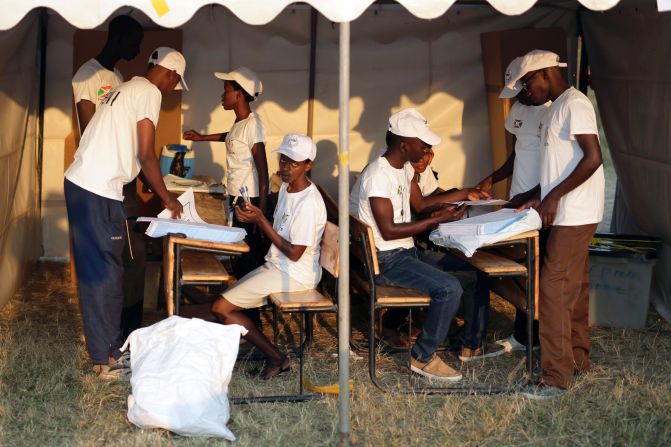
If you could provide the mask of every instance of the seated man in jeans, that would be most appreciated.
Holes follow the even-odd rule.
[[[411,221],[411,182],[415,171],[408,162],[416,162],[442,140],[428,127],[426,119],[415,109],[405,109],[389,117],[388,146],[384,154],[368,165],[361,175],[357,191],[353,191],[353,195],[358,197],[355,203],[351,203],[351,212],[372,228],[381,273],[375,278],[378,284],[413,288],[428,294],[431,298],[431,303],[426,313],[422,332],[412,348],[411,371],[436,380],[456,382],[462,379],[461,373],[448,366],[435,352],[446,337],[450,324],[459,305],[462,289],[457,279],[449,274],[419,260],[414,244],[413,236],[444,222],[458,219],[464,212],[453,207],[444,207],[429,217],[415,221]]]

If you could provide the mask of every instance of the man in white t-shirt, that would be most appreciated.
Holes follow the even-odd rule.
[[[498,169],[478,183],[475,187],[489,192],[493,184],[512,176],[509,197],[511,207],[519,206],[537,195],[540,190],[540,129],[541,121],[550,106],[550,101],[536,106],[524,91],[504,86],[499,96],[501,98],[516,98],[516,102],[512,106],[505,122],[505,130],[512,136],[513,144],[513,150],[504,164]],[[527,316],[524,311],[516,309],[513,334],[496,342],[504,347],[507,352],[525,350],[527,343]],[[522,57],[517,57],[511,61],[506,70],[505,78],[509,79],[520,76]],[[538,347],[538,321],[533,321],[533,345]],[[541,231],[541,253],[544,249],[545,231]]]
[[[522,208],[534,207],[538,210],[544,225],[549,231],[540,279],[540,334],[542,379],[523,393],[527,397],[535,399],[549,398],[559,394],[571,385],[575,373],[582,373],[589,369],[589,348],[588,319],[589,297],[589,243],[603,215],[605,184],[595,111],[589,99],[579,91],[569,86],[558,68],[566,66],[554,52],[534,50],[523,56],[520,77],[509,81],[507,86],[524,89],[535,104],[552,103],[541,122],[540,198],[527,202]]]
[[[106,43],[98,55],[84,63],[77,71],[72,80],[73,93],[81,137],[97,108],[105,98],[111,89],[116,87],[123,82],[123,76],[115,67],[119,60],[131,61],[139,54],[139,48],[143,38],[143,30],[140,24],[128,15],[122,15],[114,18],[109,24]]]
[[[111,90],[103,101],[83,134],[72,164],[65,173],[64,189],[76,268],[81,309],[87,347],[96,372],[101,379],[114,379],[123,374],[124,367],[119,349],[123,343],[120,326],[120,318],[123,301],[122,279],[123,275],[122,257],[125,229],[125,214],[123,206],[123,185],[133,180],[141,171],[146,181],[175,217],[180,216],[182,205],[169,194],[163,181],[158,160],[154,151],[155,131],[160,112],[162,96],[174,90],[178,84],[187,88],[183,77],[186,63],[182,55],[174,49],[161,47],[152,53],[150,67],[144,76],[138,76]]]
[[[120,15],[110,21],[106,42],[99,54],[79,67],[72,80],[73,95],[79,129],[79,138],[83,134],[98,107],[110,91],[124,81],[121,72],[115,67],[121,59],[130,61],[138,55],[143,36],[143,30],[140,24],[128,15]],[[143,235],[128,231],[128,243],[123,252],[124,272],[124,307],[122,313],[122,330],[125,337],[140,326],[142,319],[142,307],[143,297],[134,290],[137,282],[134,278],[144,277],[145,264]],[[138,203],[136,193],[136,181],[124,185],[124,206],[128,221],[128,228],[132,228],[138,215]]]
[[[266,380],[289,369],[290,362],[287,356],[276,348],[251,320],[244,310],[259,307],[266,304],[268,295],[273,293],[309,290],[316,287],[321,277],[321,268],[319,262],[321,240],[326,222],[326,208],[318,189],[307,177],[316,155],[316,145],[308,136],[300,134],[287,134],[277,150],[280,154],[279,163],[280,175],[283,182],[280,188],[278,201],[271,224],[261,209],[248,201],[234,208],[237,218],[243,222],[256,224],[272,243],[265,257],[265,264],[248,273],[222,295],[212,306],[212,312],[222,324],[240,324],[247,329],[246,340],[260,349],[267,357],[267,362],[259,372],[259,377]]]
[[[440,223],[460,218],[464,211],[451,206],[445,207],[427,218],[411,221],[411,201],[422,201],[417,188],[411,188],[414,171],[409,162],[417,162],[441,140],[429,127],[425,118],[416,109],[405,109],[390,116],[387,136],[388,146],[383,155],[372,162],[364,169],[355,186],[358,202],[352,204],[351,212],[372,228],[381,273],[374,278],[378,284],[413,288],[428,294],[432,301],[426,312],[422,330],[411,350],[411,371],[436,380],[456,382],[462,379],[461,373],[450,367],[436,354],[436,350],[445,339],[451,322],[459,305],[462,289],[457,279],[447,273],[419,260],[414,244],[413,236],[424,232]]]

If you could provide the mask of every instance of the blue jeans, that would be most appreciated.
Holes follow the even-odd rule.
[[[438,347],[442,344],[446,337],[452,320],[459,306],[462,288],[459,282],[455,277],[420,260],[417,256],[417,251],[414,247],[410,249],[396,249],[377,252],[380,269],[380,274],[375,277],[376,283],[382,285],[398,286],[416,289],[428,294],[431,298],[431,303],[426,313],[423,325],[423,330],[412,349],[412,355],[418,360],[424,362],[430,360]]]
[[[443,270],[450,272],[472,272],[476,276],[474,293],[463,294],[462,306],[464,321],[464,325],[459,333],[459,343],[464,347],[475,349],[481,346],[486,338],[490,304],[490,300],[489,279],[487,275],[478,270],[466,261],[450,253],[434,252],[442,256],[436,265]],[[423,259],[425,255],[419,256]]]

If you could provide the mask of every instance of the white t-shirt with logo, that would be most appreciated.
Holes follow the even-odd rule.
[[[411,221],[410,194],[410,183],[414,175],[414,170],[408,162],[399,170],[391,166],[385,157],[379,157],[366,167],[355,184],[356,189],[358,185],[358,199],[355,203],[351,203],[351,212],[372,228],[376,247],[379,251],[384,251],[399,248],[414,248],[414,239],[410,237],[393,240],[384,240],[375,221],[371,208],[369,198],[373,197],[388,198],[392,203],[394,214],[393,223],[406,223]]]
[[[588,98],[575,88],[570,87],[553,102],[542,122],[541,137],[541,165],[540,182],[542,199],[555,187],[570,175],[583,157],[583,152],[575,138],[575,135],[590,134],[599,135],[594,108]],[[602,220],[604,206],[605,184],[603,166],[600,166],[586,181],[565,195],[560,200],[553,225],[574,226],[597,223]]]
[[[103,67],[94,57],[83,64],[76,72],[72,80],[72,85],[75,105],[82,100],[87,100],[93,103],[97,108],[104,99],[111,89],[123,83],[123,76],[117,69],[109,70]]]
[[[156,126],[158,122],[162,96],[160,90],[145,78],[137,76],[111,90],[101,104],[83,134],[73,162],[66,172],[65,177],[80,187],[98,195],[119,201],[123,200],[122,186],[133,180],[140,173],[140,164],[137,157],[138,151],[137,122],[148,119]]]
[[[512,198],[516,195],[530,190],[539,184],[540,174],[540,133],[541,121],[552,102],[537,106],[527,106],[517,102],[513,104],[505,124],[505,129],[516,137],[514,166],[509,197]]]
[[[420,174],[418,183],[422,196],[424,197],[428,196],[434,192],[439,187],[438,182],[433,172],[429,166],[425,171]]]
[[[294,193],[287,192],[288,183],[283,183],[280,188],[278,202],[274,214],[273,228],[283,238],[293,244],[307,246],[304,252],[297,262],[292,261],[273,244],[266,255],[265,260],[274,265],[281,271],[288,274],[292,278],[309,288],[314,288],[319,282],[321,278],[321,267],[319,263],[321,243],[327,216],[324,202],[317,188],[312,184],[302,191]]]
[[[258,175],[251,149],[257,143],[265,143],[265,129],[258,115],[252,112],[248,117],[240,121],[234,123],[227,135],[225,140],[227,149],[227,189],[230,195],[238,195],[241,187],[246,186],[250,197],[259,197],[259,192]]]

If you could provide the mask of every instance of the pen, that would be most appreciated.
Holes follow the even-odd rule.
[[[240,191],[241,195],[245,201],[245,202],[249,202],[250,200],[248,194],[248,189],[246,186],[242,186],[241,188],[240,186]]]

